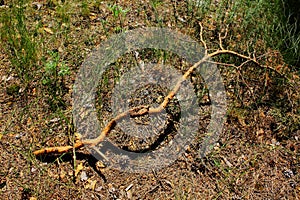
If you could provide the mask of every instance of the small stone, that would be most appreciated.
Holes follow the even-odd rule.
[[[96,192],[100,192],[101,191],[103,187],[101,186],[100,186],[96,188],[95,189]]]
[[[54,118],[49,121],[49,122],[54,123],[60,121],[60,118]]]
[[[19,139],[24,135],[22,133],[20,134],[15,135],[15,139]]]
[[[87,175],[85,171],[82,171],[81,173],[80,180],[82,181],[86,181],[88,179]]]
[[[294,176],[294,174],[292,170],[288,169],[284,171],[283,174],[284,174],[286,178],[292,178],[290,177]]]
[[[37,169],[32,167],[31,169],[31,173],[37,172],[36,171]]]
[[[40,10],[43,5],[42,3],[38,2],[33,2],[32,5],[35,5],[37,10]]]

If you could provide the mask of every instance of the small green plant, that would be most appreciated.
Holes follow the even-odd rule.
[[[85,18],[89,17],[90,13],[90,8],[89,10],[88,2],[86,1],[82,1],[81,8],[81,15]]]
[[[58,4],[56,7],[56,14],[58,18],[59,20],[60,18],[60,23],[63,24],[69,24],[70,22],[70,14],[71,16],[70,9],[70,5],[67,0],[66,2],[62,3],[63,4]]]
[[[157,23],[161,23],[162,22],[162,18],[161,18],[157,9],[157,8],[163,4],[163,2],[159,0],[151,0],[150,3],[151,6],[154,12],[155,16],[155,20]]]
[[[9,95],[13,96],[17,96],[19,94],[20,86],[18,84],[14,84],[6,88],[6,93]]]
[[[112,13],[115,20],[119,20],[120,24],[120,25],[115,27],[115,32],[120,32],[124,26],[124,20],[126,16],[127,12],[131,9],[124,9],[120,6],[115,4],[111,6],[108,6],[109,9]]]
[[[60,62],[60,58],[59,53],[55,51],[51,51],[50,54],[50,58],[49,60],[45,62],[45,68],[44,66],[45,73],[44,77],[42,79],[42,83],[45,87],[46,90],[48,94],[48,102],[50,106],[51,110],[55,110],[60,107],[63,107],[64,105],[62,98],[64,94],[64,77],[70,74],[70,72],[69,67],[64,63],[66,62]]]

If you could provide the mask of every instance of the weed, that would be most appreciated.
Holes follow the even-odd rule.
[[[150,3],[151,6],[153,10],[155,15],[155,19],[156,23],[162,24],[160,23],[162,23],[162,19],[159,15],[158,10],[157,10],[159,6],[160,6],[164,3],[159,0],[151,0]]]
[[[42,79],[42,83],[45,87],[46,90],[48,94],[48,102],[50,106],[51,110],[55,110],[59,107],[64,106],[64,103],[62,98],[64,94],[64,77],[70,74],[69,68],[66,64],[65,62],[60,62],[60,57],[58,52],[56,51],[50,51],[49,54],[50,54],[50,58],[49,60],[45,62],[45,68],[44,66],[45,73],[43,78]]]
[[[60,23],[63,24],[69,24],[70,20],[70,6],[67,1],[61,4],[58,4],[56,7],[56,13],[59,20],[60,18]]]
[[[36,41],[33,33],[28,28],[26,24],[26,18],[25,14],[26,6],[26,1],[22,0],[17,1],[12,3],[10,7],[5,11],[1,13],[1,21],[2,25],[1,30],[1,39],[9,54],[11,63],[13,67],[13,72],[17,74],[19,79],[21,80],[21,86],[26,93],[30,82],[34,79],[37,68],[37,50],[37,41]]]
[[[119,22],[120,24],[115,26],[115,32],[121,32],[123,27],[124,27],[124,22],[127,12],[131,9],[124,9],[120,6],[115,4],[111,6],[108,6],[109,9],[112,13],[115,20],[119,20]]]
[[[7,94],[12,96],[16,96],[19,94],[20,86],[18,84],[14,84],[6,88],[6,90]]]
[[[86,18],[90,15],[90,10],[88,4],[88,2],[86,1],[82,1],[81,8],[81,15]]]

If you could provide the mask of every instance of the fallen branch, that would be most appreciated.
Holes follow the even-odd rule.
[[[205,55],[203,58],[188,69],[176,84],[172,91],[165,97],[163,102],[156,108],[151,108],[148,106],[138,106],[121,113],[114,118],[108,123],[99,136],[93,139],[80,140],[76,140],[74,146],[69,146],[49,147],[42,149],[34,151],[34,155],[48,154],[53,153],[58,153],[60,154],[71,150],[72,149],[79,149],[86,145],[92,147],[93,147],[102,142],[105,138],[116,125],[118,121],[120,121],[126,117],[130,116],[132,117],[141,116],[149,114],[153,114],[162,112],[167,106],[171,100],[172,100],[179,90],[182,84],[192,73],[197,67],[203,63],[208,61],[208,59],[223,54],[228,54],[236,56],[246,60],[239,66],[223,63],[217,63],[219,64],[223,64],[226,66],[235,66],[237,69],[240,68],[247,63],[251,62],[257,65],[274,71],[282,76],[286,78],[285,76],[276,70],[268,66],[264,66],[259,64],[256,59],[255,56],[252,58],[236,52],[234,51],[224,49],[222,44],[222,40],[226,38],[227,34],[227,29],[224,36],[219,35],[220,49],[208,54],[207,50],[207,45],[203,38],[203,28],[200,23],[201,30],[200,31],[200,42],[204,45],[205,49]]]

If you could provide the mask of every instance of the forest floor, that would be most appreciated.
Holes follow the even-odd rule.
[[[70,2],[66,1],[43,0],[24,2],[11,13],[20,13],[11,19],[11,26],[16,25],[10,35],[2,38],[0,51],[0,166],[0,199],[181,199],[300,199],[300,143],[299,74],[285,63],[280,52],[265,46],[262,40],[250,40],[239,26],[229,21],[228,15],[219,18],[208,12],[202,15],[197,7],[189,1],[120,1],[116,2],[91,0]],[[220,63],[231,63],[237,66],[246,60],[230,56],[223,56],[215,59],[223,79],[227,104],[226,119],[222,131],[210,152],[203,157],[198,154],[208,124],[211,104],[209,96],[200,77],[195,76],[191,81],[197,94],[197,101],[201,111],[205,113],[199,120],[200,127],[195,139],[183,153],[169,165],[162,168],[143,172],[132,172],[116,169],[107,162],[98,160],[84,148],[59,155],[55,154],[35,156],[33,151],[46,147],[73,145],[76,131],[72,117],[72,96],[74,81],[83,61],[93,50],[114,34],[143,27],[164,27],[184,33],[201,44],[199,21],[203,24],[203,35],[209,50],[214,51],[219,45],[218,32],[223,33],[227,26],[229,31],[223,43],[224,47],[248,56],[250,50],[267,68],[248,62],[240,68]],[[98,117],[102,126],[112,118],[112,108],[111,104],[112,91],[122,75],[136,63],[137,55],[131,52],[118,59],[104,74],[98,88],[96,106],[99,113]],[[169,52],[149,49],[139,52],[138,62],[161,63],[174,67],[183,74],[187,68],[183,59]],[[138,152],[149,146],[155,140],[151,136],[143,143],[116,128],[107,138],[124,150]],[[148,97],[139,89],[132,94],[133,101],[137,104],[144,104]],[[156,99],[166,94],[153,86],[149,104],[157,104]],[[163,138],[155,148],[160,148],[171,142],[176,132]],[[0,13],[9,13],[11,6],[3,4],[0,9]],[[7,22],[1,21],[0,27],[4,29]],[[28,45],[28,41],[32,42],[35,46]],[[27,28],[21,29],[23,23]],[[33,48],[32,52],[26,48]]]

